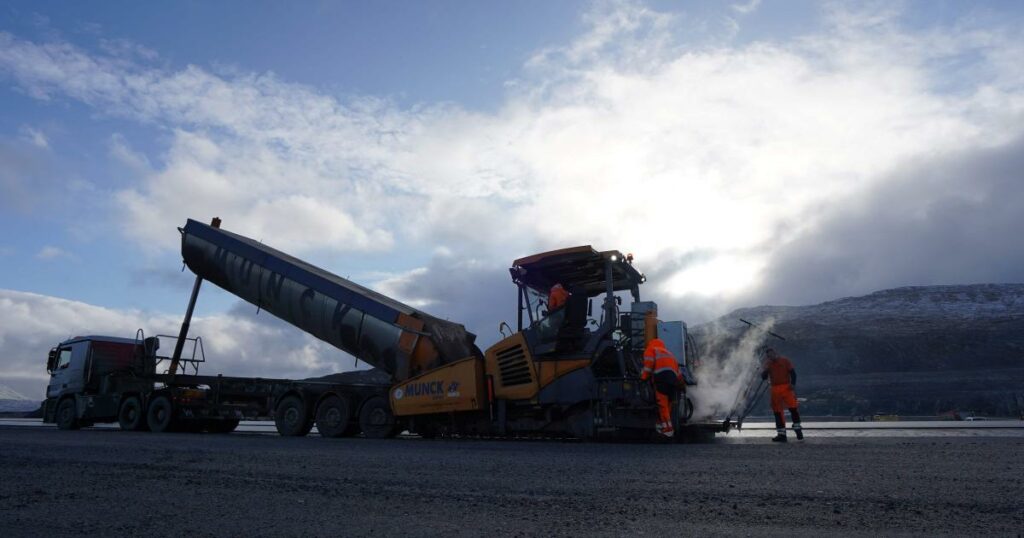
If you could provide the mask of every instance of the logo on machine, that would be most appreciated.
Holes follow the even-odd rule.
[[[447,397],[452,398],[456,398],[460,396],[459,387],[459,381],[454,381],[449,384],[447,391]]]
[[[394,392],[394,397],[397,401],[398,400],[402,399],[404,395],[404,392],[402,388],[396,388]]]
[[[428,381],[408,384],[405,388],[405,394],[411,397],[426,396],[442,396],[444,393],[444,380],[439,380],[437,381]]]

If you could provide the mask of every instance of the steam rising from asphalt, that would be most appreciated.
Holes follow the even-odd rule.
[[[768,333],[772,328],[775,320],[768,320],[739,334],[720,323],[710,324],[698,338],[701,354],[701,364],[694,372],[698,384],[689,391],[694,405],[693,420],[721,419],[742,412],[752,391],[756,388],[761,369],[763,350]]]

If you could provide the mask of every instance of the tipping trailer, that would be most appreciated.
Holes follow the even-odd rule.
[[[645,439],[653,436],[657,413],[650,384],[639,380],[643,351],[649,338],[660,337],[678,358],[688,386],[696,383],[692,371],[695,349],[683,323],[658,321],[656,303],[640,301],[639,287],[647,280],[633,265],[631,255],[579,246],[516,259],[510,271],[518,295],[517,329],[483,352],[475,345],[475,336],[459,324],[442,320],[241,235],[220,229],[218,218],[209,226],[190,219],[180,230],[184,263],[196,274],[195,285],[166,377],[133,372],[147,388],[151,384],[181,392],[167,411],[174,419],[188,419],[187,401],[218,399],[224,387],[177,374],[193,308],[204,279],[386,373],[388,382],[371,386],[345,383],[327,386],[287,380],[261,380],[261,411],[273,413],[280,434],[306,435],[315,421],[319,430],[345,435],[360,431],[371,437],[387,437],[404,430],[421,435],[550,436]],[[673,415],[683,439],[703,439],[730,428],[730,422],[691,422],[693,404],[684,392]],[[559,282],[571,293],[566,305],[557,312],[546,312],[546,291]],[[142,357],[154,356],[144,343],[134,345]],[[348,427],[330,429],[329,416]],[[153,397],[140,406],[152,415]],[[61,403],[55,400],[53,415],[59,422]],[[247,378],[226,378],[244,385]]]
[[[199,368],[205,361],[201,338],[190,338],[193,352],[188,358],[178,358],[179,366],[193,373],[169,371],[172,357],[160,354],[160,341],[173,338],[168,336],[145,337],[140,329],[134,339],[94,335],[74,337],[60,343],[50,351],[47,366],[50,377],[44,407],[44,422],[55,423],[62,429],[72,429],[104,422],[117,422],[122,429],[132,431],[202,431],[225,433],[233,431],[241,421],[273,417],[281,435],[306,435],[313,424],[306,418],[302,401],[316,401],[321,415],[316,422],[322,436],[338,436],[364,429],[372,433],[375,427],[369,414],[362,421],[351,414],[350,402],[370,402],[364,409],[371,410],[375,404],[386,406],[387,384],[354,378],[349,382],[322,382],[199,374]]]

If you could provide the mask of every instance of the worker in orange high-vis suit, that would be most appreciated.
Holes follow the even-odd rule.
[[[766,351],[767,360],[762,375],[762,379],[770,379],[771,385],[771,407],[775,417],[777,434],[771,441],[776,442],[786,442],[787,438],[784,411],[788,408],[793,422],[793,429],[798,440],[803,440],[803,434],[794,387],[797,377],[795,369],[789,359],[778,354],[776,350],[769,347]]]
[[[649,341],[645,350],[641,380],[645,381],[651,379],[654,386],[659,415],[656,425],[656,431],[665,437],[672,437],[674,433],[671,414],[672,403],[677,399],[682,380],[677,359],[666,347],[662,339],[654,338]]]
[[[564,306],[570,295],[568,291],[559,283],[555,283],[551,288],[549,292],[548,303],[548,315]]]

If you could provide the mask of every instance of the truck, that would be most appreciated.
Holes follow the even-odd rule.
[[[98,422],[118,422],[124,430],[228,432],[242,420],[271,416],[280,435],[304,436],[315,426],[322,437],[392,437],[403,431],[420,436],[565,437],[584,439],[654,439],[657,411],[652,386],[641,380],[643,350],[651,338],[661,338],[677,360],[686,384],[671,413],[681,440],[706,440],[730,429],[730,421],[692,420],[693,403],[685,388],[695,386],[696,348],[683,321],[659,321],[657,303],[641,300],[640,289],[647,279],[633,264],[633,256],[616,250],[599,251],[586,244],[515,259],[509,272],[516,291],[517,316],[515,331],[505,322],[499,328],[504,338],[482,351],[465,326],[433,316],[245,236],[222,229],[218,218],[207,224],[190,219],[179,229],[183,262],[197,277],[172,355],[160,355],[160,337],[146,337],[140,330],[133,339],[96,336],[75,337],[51,349],[48,367],[51,375],[43,420],[67,429]],[[378,376],[333,376],[328,380],[294,380],[198,375],[199,366],[205,362],[201,339],[187,336],[200,287],[205,280],[372,366]],[[557,283],[570,292],[564,307],[548,310],[547,293]],[[183,349],[191,345],[191,356],[183,357]]]

